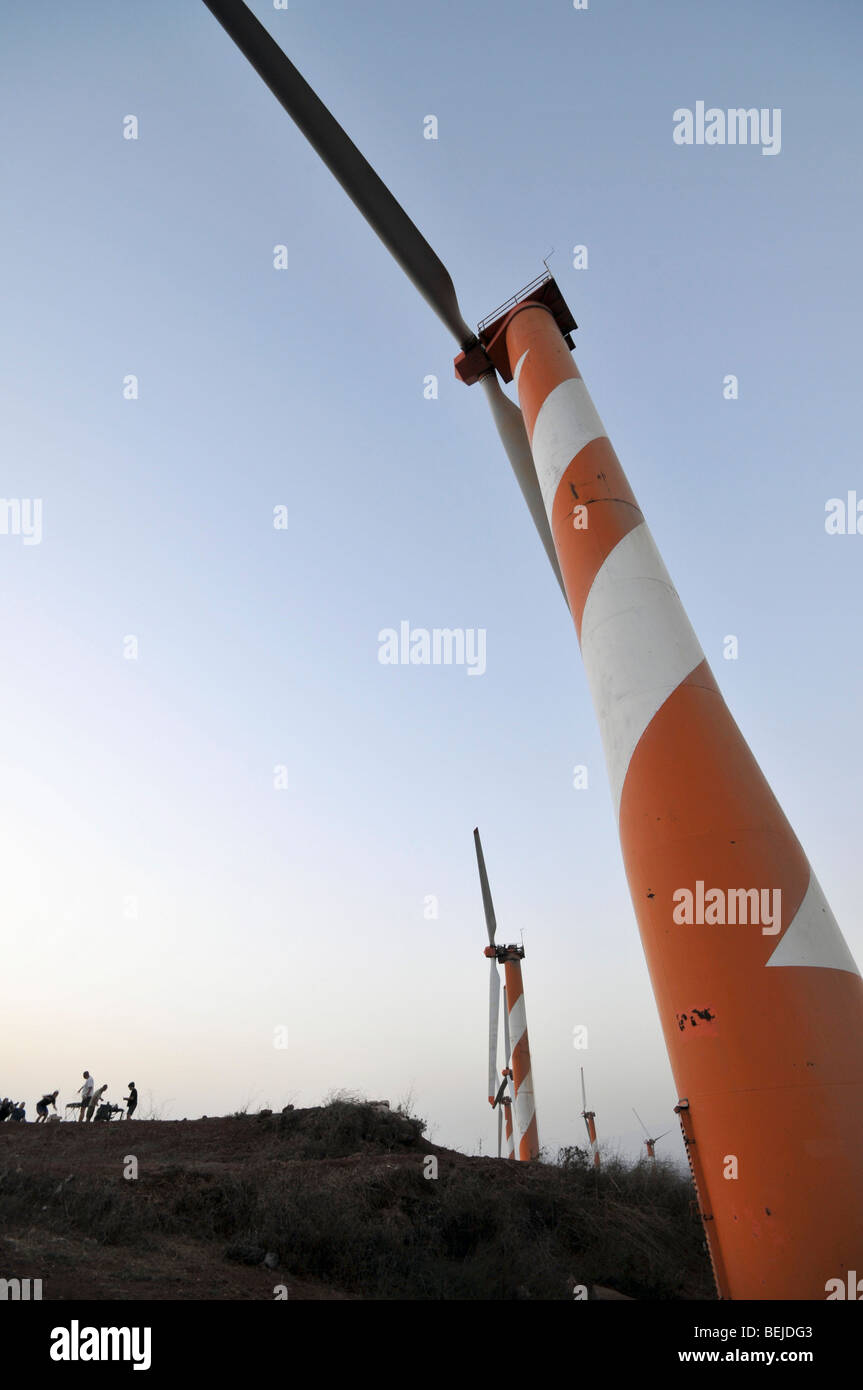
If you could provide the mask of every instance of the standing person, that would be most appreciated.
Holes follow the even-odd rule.
[[[36,1105],[37,1115],[36,1123],[43,1123],[47,1121],[48,1115],[48,1106],[53,1106],[55,1114],[57,1114],[56,1099],[60,1091],[56,1090],[52,1093],[45,1093]]]
[[[81,1106],[79,1111],[78,1120],[80,1122],[85,1120],[89,1104],[92,1097],[95,1083],[93,1079],[88,1071],[83,1071],[84,1083],[81,1088],[78,1088],[78,1092],[81,1096]]]
[[[92,1121],[96,1108],[101,1101],[104,1093],[108,1087],[108,1082],[101,1087],[94,1091],[89,1102],[87,1110],[87,1121]]]
[[[124,1099],[127,1108],[125,1118],[130,1120],[137,1106],[138,1098],[138,1093],[134,1081],[129,1083],[129,1096]]]

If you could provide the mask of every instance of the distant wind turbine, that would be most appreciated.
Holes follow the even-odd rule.
[[[670,1129],[655,1137],[650,1137],[647,1128],[633,1106],[633,1112],[638,1120],[646,1136],[645,1141],[647,1152],[647,1157],[655,1162],[655,1145],[664,1137],[672,1131]]]
[[[539,1158],[539,1143],[521,968],[525,948],[520,945],[499,945],[495,943],[496,921],[479,833],[475,828],[474,838],[489,945],[484,949],[490,965],[489,988],[489,1065],[488,1098],[491,1106],[505,1108],[510,1080],[514,1086],[515,1125],[518,1133],[517,1155],[519,1159],[528,1160]],[[499,1040],[499,1012],[500,990],[499,964],[503,964],[506,978],[505,1003],[505,1033],[506,1063],[502,1082],[498,1082],[497,1059]],[[498,1142],[500,1155],[501,1133],[501,1109],[498,1111]],[[508,1121],[508,1145],[512,1121]],[[512,1041],[511,1067],[510,1071],[510,1037]]]
[[[593,1161],[595,1168],[599,1168],[601,1164],[595,1121],[595,1112],[587,1108],[585,1081],[583,1066],[581,1072],[581,1083],[583,1103],[582,1115],[585,1121],[590,1145],[593,1156]]]

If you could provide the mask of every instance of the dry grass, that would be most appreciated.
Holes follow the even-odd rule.
[[[638,1299],[712,1298],[712,1284],[689,1179],[667,1163],[628,1165],[612,1157],[597,1174],[581,1149],[561,1151],[557,1163],[520,1164],[473,1158],[435,1148],[422,1139],[424,1124],[417,1117],[341,1097],[322,1107],[224,1123],[259,1127],[261,1160],[217,1172],[164,1164],[135,1183],[86,1173],[64,1182],[46,1174],[8,1171],[0,1175],[0,1221],[7,1226],[78,1232],[102,1244],[147,1248],[155,1236],[211,1242],[222,1258],[258,1265],[268,1253],[296,1277],[317,1280],[343,1291],[377,1299],[572,1299],[575,1284],[604,1284]],[[438,1177],[427,1177],[429,1151],[437,1158]]]

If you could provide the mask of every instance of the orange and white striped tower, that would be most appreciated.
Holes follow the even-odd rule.
[[[511,1062],[518,1158],[523,1161],[539,1158],[539,1144],[526,1015],[522,980],[521,961],[524,957],[524,946],[509,945],[495,947],[498,961],[504,964],[509,1027],[512,1050]],[[493,948],[486,948],[486,954]]]
[[[512,1097],[505,1093],[502,1102],[504,1109],[505,1133],[505,1155],[507,1159],[515,1160],[516,1156],[515,1149],[513,1120],[512,1115]]]
[[[595,1123],[595,1112],[587,1110],[585,1081],[583,1068],[581,1068],[581,1082],[583,1101],[583,1108],[582,1115],[585,1121],[593,1160],[594,1167],[598,1169],[601,1165],[601,1160]]]
[[[859,1267],[863,1248],[863,981],[807,858],[726,706],[566,342],[547,287],[503,313],[479,340],[504,380],[514,379],[601,730],[626,871],[687,1129],[687,1141],[721,1296],[739,1299],[825,1299],[827,1282]],[[467,381],[470,354],[462,353],[455,369]]]

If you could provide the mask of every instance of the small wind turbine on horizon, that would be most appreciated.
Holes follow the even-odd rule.
[[[595,1123],[595,1112],[587,1109],[586,1092],[583,1066],[581,1072],[581,1083],[583,1103],[582,1115],[584,1119],[593,1156],[594,1167],[599,1169],[601,1162]]]
[[[498,1110],[498,1156],[501,1156],[501,1134],[504,1111],[506,1115],[508,1156],[530,1161],[539,1157],[538,1132],[533,1091],[531,1064],[520,962],[524,957],[524,945],[499,945],[495,942],[496,920],[478,828],[474,829],[474,838],[485,917],[489,941],[484,953],[490,961],[489,990],[489,1061],[488,1094],[489,1103]],[[500,1026],[500,987],[499,963],[504,965],[506,984],[504,991],[504,1021],[505,1067],[499,1084],[497,1066]],[[514,1107],[518,1135],[517,1147],[513,1135],[512,1111]],[[514,1106],[508,1103],[510,1086],[514,1086]]]
[[[655,1151],[655,1145],[664,1137],[672,1131],[670,1129],[655,1137],[651,1137],[646,1126],[637,1111],[632,1107],[635,1115],[644,1131],[647,1155],[654,1163],[656,1162]]]

